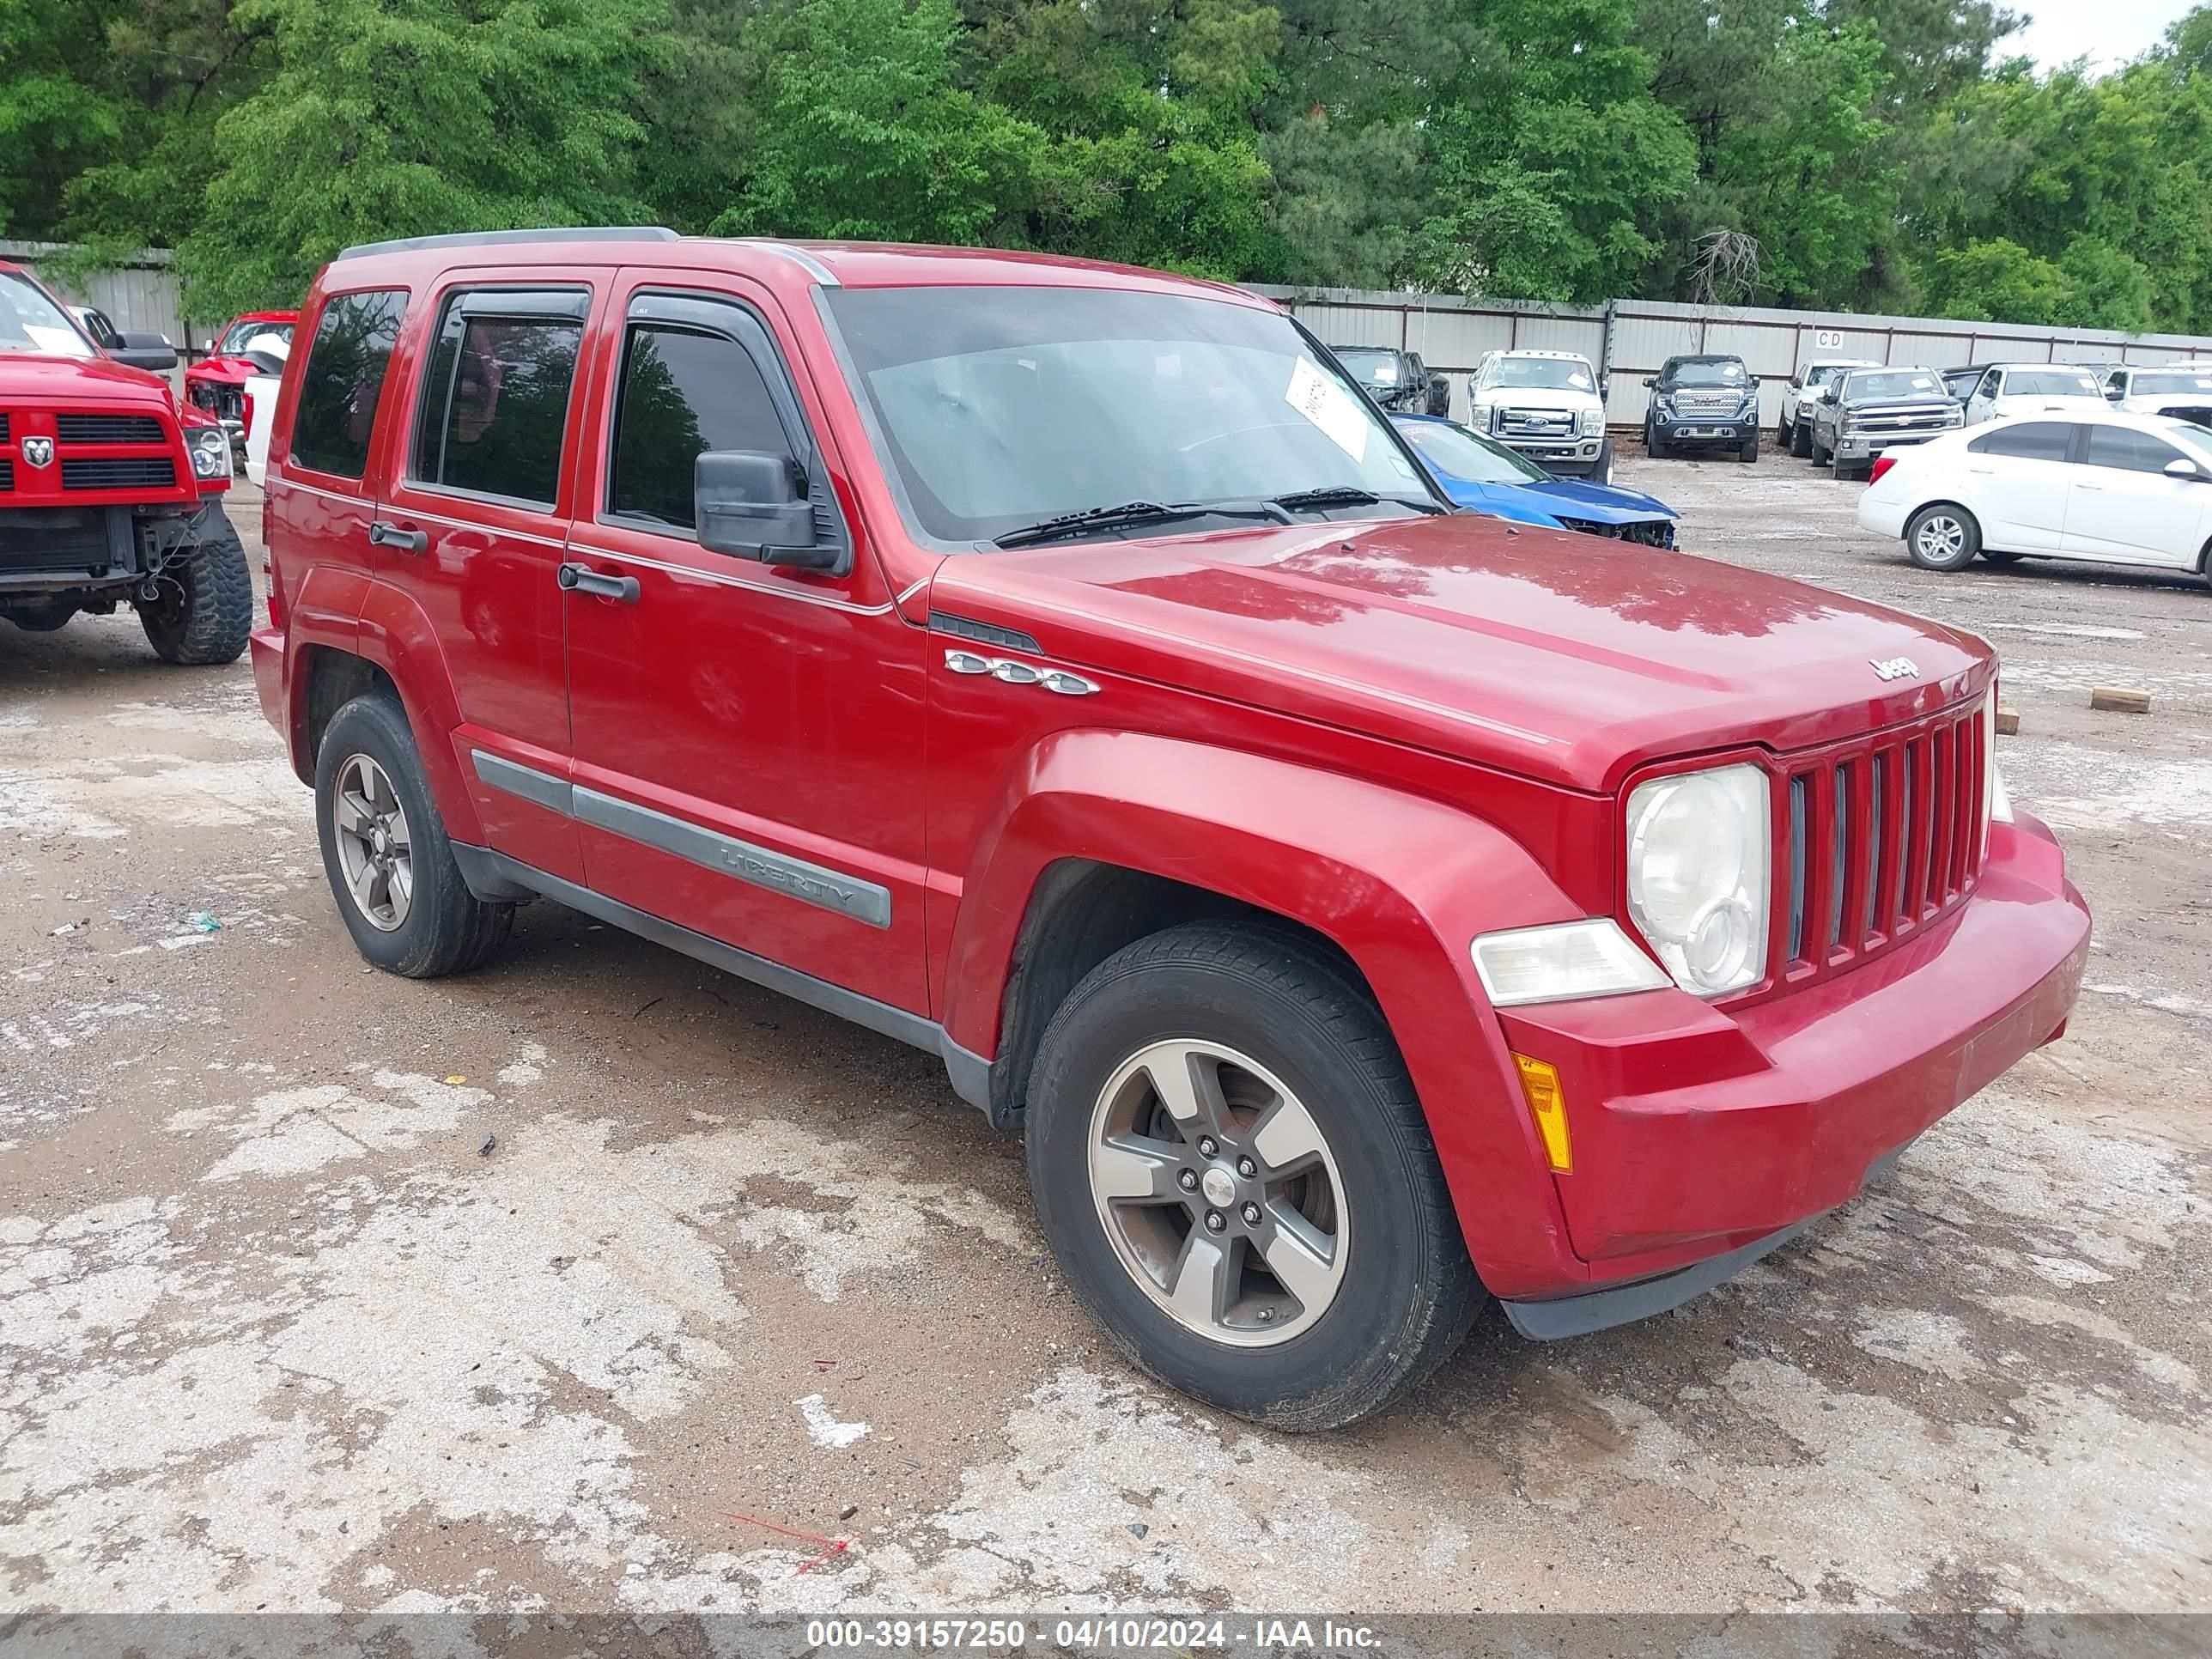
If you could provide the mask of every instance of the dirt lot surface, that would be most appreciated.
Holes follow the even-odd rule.
[[[1443,1375],[1384,1419],[1325,1438],[1287,1438],[1218,1418],[1136,1376],[1105,1348],[1051,1271],[1028,1212],[1018,1150],[953,1097],[934,1061],[547,904],[526,910],[507,956],[474,977],[421,985],[370,972],[355,955],[322,882],[309,805],[259,713],[248,672],[162,669],[127,616],[0,642],[0,1609],[599,1610],[1179,1607],[1321,1609],[2212,1609],[2212,1325],[2208,1325],[2212,921],[2212,592],[2196,580],[2041,562],[1930,576],[1852,526],[1852,489],[1771,452],[1758,464],[1626,462],[1621,478],[1678,504],[1689,549],[1893,603],[1986,633],[2023,726],[2001,749],[2014,797],[2062,830],[2100,925],[2089,986],[2070,1030],[1914,1146],[1893,1179],[1717,1293],[1639,1328],[1540,1347],[1488,1315]],[[2091,714],[2090,687],[2148,689],[2148,716]],[[806,1568],[823,1547],[737,1517],[852,1543]],[[236,512],[257,557],[258,512],[245,489]]]

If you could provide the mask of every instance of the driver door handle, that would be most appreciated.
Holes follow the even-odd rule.
[[[580,564],[565,562],[558,568],[557,580],[562,590],[583,592],[626,604],[635,604],[641,595],[641,584],[635,577],[605,575]]]
[[[420,553],[427,550],[428,533],[421,530],[408,530],[389,522],[376,520],[368,526],[368,538],[372,545],[388,546],[400,551]]]

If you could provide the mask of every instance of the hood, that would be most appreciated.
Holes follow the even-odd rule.
[[[189,368],[185,375],[187,382],[206,380],[241,383],[247,378],[265,372],[250,359],[235,356],[218,356],[207,358]]]
[[[1643,492],[1570,478],[1558,478],[1541,483],[1532,483],[1523,487],[1528,493],[1558,502],[1558,510],[1587,520],[1607,523],[1626,523],[1647,520],[1654,518],[1679,519],[1679,514],[1659,499]]]
[[[1476,401],[1486,406],[1577,412],[1600,404],[1595,391],[1581,392],[1562,388],[1492,386],[1475,394]]]
[[[166,405],[172,397],[167,381],[159,376],[103,358],[74,358],[0,351],[0,401],[70,402],[95,400],[106,404],[140,402]]]
[[[1650,548],[1455,514],[1409,520],[1314,524],[948,557],[933,578],[931,609],[1031,634],[1051,659],[1352,729],[1584,791],[1609,793],[1644,762],[1757,743],[1783,751],[1869,732],[1939,708],[1988,683],[1995,657],[1982,642],[1936,623],[1785,579]],[[1918,677],[1884,682],[1871,664],[1909,656]]]
[[[1917,410],[1928,410],[1941,411],[1955,406],[1955,400],[1942,393],[1916,393],[1896,397],[1853,398],[1839,406],[1851,412]]]
[[[1528,490],[1511,486],[1490,485],[1437,473],[1436,477],[1449,499],[1458,507],[1512,522],[1534,525],[1554,530],[1564,528],[1546,503]]]

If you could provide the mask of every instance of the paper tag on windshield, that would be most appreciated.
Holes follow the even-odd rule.
[[[1370,424],[1364,410],[1342,387],[1309,359],[1297,359],[1285,399],[1356,462],[1363,460]]]

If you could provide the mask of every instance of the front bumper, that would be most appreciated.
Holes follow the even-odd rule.
[[[1760,429],[1756,413],[1740,416],[1685,415],[1666,419],[1653,418],[1652,434],[1662,442],[1681,446],[1698,444],[1736,446],[1753,437]]]
[[[1848,459],[1873,459],[1890,449],[1917,446],[1960,428],[1955,426],[1907,433],[1892,434],[1848,434],[1838,436],[1833,453],[1837,457]]]
[[[2062,1030],[2080,988],[2091,924],[2085,903],[2064,875],[2063,852],[2039,823],[1993,825],[1990,856],[1977,892],[1947,921],[1844,974],[1727,1012],[1672,990],[1514,1010],[1499,1015],[1510,1048],[1553,1064],[1560,1076],[1572,1139],[1573,1170],[1554,1178],[1572,1250],[1587,1278],[1553,1292],[1519,1296],[1507,1311],[1533,1335],[1566,1335],[1661,1310],[1704,1290],[1857,1194],[1884,1160]]]
[[[1541,466],[1554,471],[1587,471],[1595,467],[1604,441],[1603,435],[1534,438],[1499,433],[1492,434],[1494,440]]]

